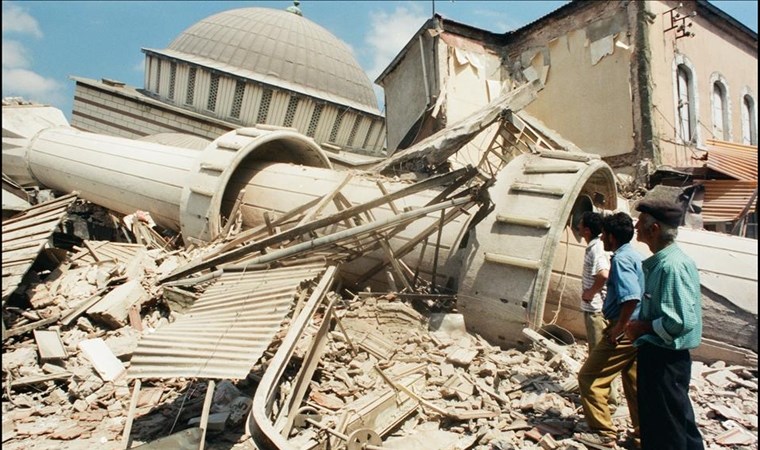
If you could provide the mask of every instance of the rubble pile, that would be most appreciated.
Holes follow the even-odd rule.
[[[106,449],[150,443],[170,448],[187,448],[177,443],[184,439],[197,444],[206,436],[208,449],[253,448],[246,424],[258,386],[309,294],[305,283],[292,300],[290,313],[247,376],[239,380],[209,380],[194,378],[132,379],[127,375],[141,339],[177,322],[214,282],[213,276],[197,274],[215,259],[224,259],[235,245],[246,245],[240,236],[231,243],[176,249],[171,238],[156,232],[148,219],[136,214],[129,229],[138,242],[92,241],[92,225],[61,225],[77,239],[52,235],[41,250],[8,259],[30,267],[12,295],[4,296],[2,445],[10,449]],[[561,345],[528,329],[523,347],[503,350],[466,331],[463,317],[455,312],[455,298],[423,292],[423,282],[416,292],[382,294],[365,292],[343,298],[324,285],[335,308],[325,329],[312,324],[306,336],[298,342],[284,379],[278,386],[273,421],[296,448],[344,448],[347,442],[398,449],[585,449],[571,436],[585,427],[577,393],[576,372],[586,357],[586,344]],[[709,449],[757,449],[757,368],[716,363],[694,362],[691,391],[697,419]],[[276,269],[282,278],[293,277],[294,266],[268,263],[236,268],[229,273]],[[622,431],[630,427],[627,408],[621,404],[614,416]],[[196,277],[176,282],[164,282],[188,265]],[[325,332],[325,348],[313,346],[308,338]],[[17,225],[19,235],[36,229],[33,223]],[[304,366],[312,367],[301,381],[295,373]],[[304,261],[309,252],[294,253],[288,257]],[[404,267],[389,267],[402,280]],[[237,344],[241,352],[248,351],[251,341]],[[402,299],[416,299],[416,309]],[[25,244],[13,244],[15,250],[24,251]],[[301,404],[285,405],[295,397]],[[205,422],[204,435],[197,432]]]
[[[335,431],[349,437],[364,429],[387,430],[383,445],[395,449],[466,449],[583,449],[587,447],[571,438],[574,432],[586,431],[577,391],[576,370],[587,355],[585,342],[566,346],[560,355],[540,345],[517,349],[502,350],[465,331],[461,314],[434,314],[428,319],[390,295],[380,298],[372,297],[350,304],[339,320],[341,325],[330,332],[330,340],[302,408],[307,425],[293,430],[290,440],[296,448],[322,448],[328,439],[335,441]],[[708,448],[757,448],[757,371],[743,367],[727,367],[720,361],[709,366],[695,361],[693,370],[692,391],[696,415]],[[624,403],[616,408],[613,417],[620,430],[632,431],[627,408]],[[379,401],[389,395],[395,399],[390,405]],[[291,391],[287,383],[282,389],[283,397]]]

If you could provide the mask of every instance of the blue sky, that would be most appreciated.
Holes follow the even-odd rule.
[[[74,83],[68,77],[72,75],[96,79],[111,78],[142,88],[144,55],[140,48],[166,48],[177,35],[200,19],[225,10],[253,6],[283,9],[291,5],[291,1],[43,1],[2,1],[2,96],[19,96],[58,107],[70,118]],[[373,81],[432,13],[433,1],[317,1],[303,0],[300,5],[306,17],[327,29],[351,47],[359,63]],[[552,11],[567,1],[489,1],[437,0],[434,4],[437,12],[450,19],[495,32],[504,32],[518,28]],[[757,32],[758,0],[711,2]]]

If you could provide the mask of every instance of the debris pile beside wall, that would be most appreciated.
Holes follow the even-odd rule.
[[[333,292],[333,283],[302,283],[269,344],[244,378],[208,380],[192,377],[129,379],[142,338],[167,330],[191,313],[191,306],[228,279],[224,274],[276,270],[279,276],[290,277],[314,250],[287,253],[288,264],[278,260],[215,271],[214,258],[221,264],[297,250],[300,241],[295,236],[259,253],[249,249],[272,238],[271,234],[249,242],[234,234],[209,246],[178,249],[137,214],[129,228],[139,243],[67,238],[64,217],[69,204],[60,202],[47,218],[44,203],[27,216],[28,222],[11,222],[21,239],[13,248],[24,250],[23,236],[42,237],[39,246],[10,260],[4,233],[3,262],[18,263],[26,276],[3,297],[3,446],[12,449],[111,449],[148,443],[148,448],[252,448],[246,420],[267,414],[296,447],[343,448],[348,440],[397,449],[431,448],[522,449],[584,449],[571,435],[585,429],[575,385],[575,372],[586,355],[584,342],[562,347],[526,331],[530,346],[502,351],[466,330],[454,297],[406,288],[403,293]],[[692,391],[698,421],[709,448],[757,448],[757,368],[694,363]],[[305,336],[298,341],[275,392],[274,411],[258,410],[255,401],[259,386],[281,362],[276,356],[307,305],[305,299],[321,288],[331,307],[319,310],[305,324]],[[360,236],[371,245],[383,237],[355,226]],[[621,405],[614,415],[622,428],[628,426],[627,409]],[[234,351],[249,352],[251,340],[239,340]],[[386,270],[401,278],[404,270],[388,261]],[[323,252],[342,262],[336,250],[325,245]],[[180,278],[177,273],[195,276],[162,284],[162,280]],[[312,218],[301,226],[307,228],[323,219]],[[208,347],[209,361],[219,349]],[[53,225],[38,228],[41,219]],[[119,224],[116,237],[125,233]],[[389,220],[388,229],[399,225]]]
[[[311,381],[289,437],[294,448],[325,448],[327,441],[342,448],[346,441],[364,434],[381,437],[384,447],[396,449],[466,449],[585,449],[583,445],[572,438],[573,432],[586,431],[577,391],[576,373],[587,354],[585,342],[566,346],[534,344],[527,348],[502,350],[465,331],[461,315],[455,313],[423,315],[391,294],[382,297],[368,296],[335,313],[338,325],[334,326],[321,361]],[[751,368],[727,365],[719,361],[709,366],[694,362],[691,393],[698,422],[708,448],[757,448],[757,370]],[[613,418],[621,431],[631,428],[627,408],[624,403],[614,411]],[[280,384],[281,401],[298,387],[287,379]],[[294,373],[305,356],[297,352],[292,360]],[[560,353],[549,350],[561,347]]]

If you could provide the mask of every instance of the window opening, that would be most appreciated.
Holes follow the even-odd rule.
[[[358,131],[360,125],[363,119],[361,115],[357,115],[356,117],[353,125],[347,142],[347,146],[351,147],[353,144],[353,142]]]
[[[315,106],[307,131],[307,136],[311,137],[315,136],[316,131],[321,115],[324,105],[320,103]]]
[[[263,94],[258,112],[257,117],[256,123],[264,124],[266,121],[273,93],[271,89],[266,89]]]
[[[215,111],[217,99],[219,83],[220,75],[212,73],[210,82],[209,93],[207,104],[207,110],[211,111]]]
[[[744,95],[742,102],[742,142],[746,145],[757,145],[756,112],[755,100],[749,95]]]
[[[329,139],[329,142],[336,142],[338,132],[345,114],[346,110],[340,110],[336,118],[331,131]]]
[[[288,127],[292,126],[297,108],[299,102],[299,98],[294,95],[290,97],[285,117],[284,126]]]
[[[160,87],[161,69],[162,63],[160,59],[157,59],[156,79],[155,82],[155,93],[160,95]]]
[[[191,105],[194,103],[194,98],[195,84],[197,72],[197,67],[192,67],[189,72],[188,81],[188,87],[186,95],[186,104]]]
[[[230,114],[231,117],[240,119],[240,117],[244,94],[245,88],[245,82],[241,80],[237,80],[236,82],[234,95],[233,102]]]
[[[376,124],[376,120],[372,120],[370,124],[362,146],[362,148],[367,148],[372,134],[374,130]]]
[[[683,65],[679,65],[677,69],[678,112],[679,124],[678,135],[684,143],[694,142],[695,124],[695,114],[693,96],[693,90],[692,77],[688,68]]]
[[[171,62],[170,69],[169,89],[168,98],[173,100],[175,96],[176,78],[177,65],[176,62]]]

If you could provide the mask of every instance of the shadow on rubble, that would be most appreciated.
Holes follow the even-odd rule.
[[[207,380],[195,380],[184,382],[171,380],[152,386],[147,383],[141,388],[140,399],[150,399],[152,391],[171,391],[172,385],[183,386],[174,390],[172,401],[137,408],[130,435],[131,443],[129,448],[139,448],[145,450],[171,450],[198,449],[201,437],[200,420],[208,385]],[[256,375],[251,374],[248,378],[234,384],[226,380],[219,382],[215,388],[208,421],[205,448],[209,450],[248,449],[255,450],[245,429],[245,424],[250,408],[250,400],[258,384]]]

